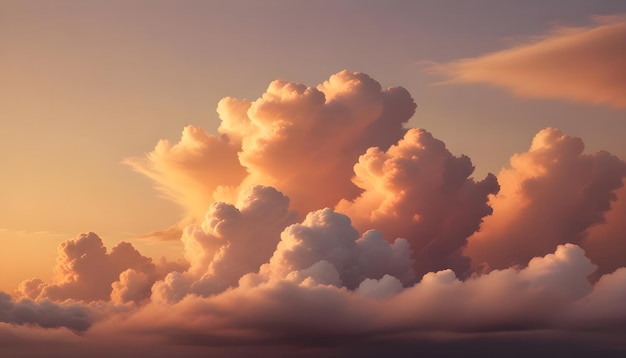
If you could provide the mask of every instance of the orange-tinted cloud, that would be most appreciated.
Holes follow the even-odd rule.
[[[22,282],[18,288],[19,295],[30,299],[62,301],[68,299],[87,301],[109,300],[113,291],[116,300],[121,302],[132,301],[138,301],[149,296],[152,283],[156,280],[164,276],[167,270],[180,269],[184,266],[173,263],[163,263],[159,266],[155,265],[150,258],[141,255],[130,243],[122,242],[117,245],[108,253],[101,240],[94,232],[82,234],[61,243],[58,248],[57,264],[55,268],[55,274],[51,283],[46,283],[39,279],[32,279]],[[147,281],[143,286],[143,290],[133,289],[126,286],[137,283],[137,274]]]
[[[623,299],[626,276],[624,268],[603,276],[593,286],[586,278],[595,268],[579,246],[569,244],[558,246],[553,253],[532,259],[525,268],[509,268],[459,280],[451,270],[427,273],[420,282],[405,288],[398,286],[398,281],[386,275],[379,279],[366,279],[355,291],[310,280],[296,281],[289,277],[274,277],[269,280],[243,280],[239,286],[207,297],[190,294],[175,302],[152,301],[139,308],[119,314],[109,308],[109,315],[92,324],[88,330],[73,340],[64,332],[50,330],[48,336],[58,336],[82,349],[100,347],[111,350],[107,342],[121,342],[135,349],[148,341],[154,349],[167,342],[182,346],[204,346],[208,347],[241,345],[288,346],[287,350],[314,346],[318,349],[334,347],[344,341],[385,342],[402,345],[409,339],[429,337],[431,343],[440,335],[448,341],[501,334],[505,331],[524,336],[526,332],[544,332],[543,339],[550,338],[545,332],[567,332],[567,336],[574,334],[585,338],[589,328],[606,336],[603,344],[614,345],[609,337],[621,337],[613,327],[626,319]],[[9,335],[18,336],[27,343],[40,341],[47,331],[20,328],[21,324],[5,327],[0,324],[0,343]],[[61,310],[55,322],[64,322],[89,307]],[[0,321],[10,321],[1,314],[14,311],[17,304],[6,296],[0,310]],[[316,213],[327,219],[342,219],[329,211]],[[323,230],[318,233],[329,234],[334,232]],[[298,232],[305,228],[294,227]],[[349,226],[338,224],[338,228]]]
[[[359,190],[351,181],[353,164],[368,147],[377,146],[385,149],[402,137],[405,131],[403,126],[413,114],[416,106],[408,92],[398,87],[382,89],[380,84],[365,74],[341,71],[315,88],[279,80],[271,83],[264,94],[254,101],[241,100],[228,97],[221,100],[217,109],[222,123],[218,129],[220,136],[209,135],[199,128],[186,127],[179,143],[172,145],[166,141],[160,141],[154,150],[144,158],[125,160],[136,170],[149,176],[163,192],[186,208],[197,219],[201,218],[209,205],[215,201],[235,202],[239,192],[254,185],[273,186],[289,197],[293,208],[304,214],[310,211],[333,206],[342,198],[351,198],[359,194]]]
[[[605,17],[599,18],[595,26],[576,28],[560,28],[541,38],[500,51],[477,57],[434,66],[431,70],[435,73],[449,77],[448,83],[484,83],[506,88],[521,96],[537,98],[554,98],[596,104],[604,104],[619,108],[626,109],[626,45],[626,17]]]
[[[463,272],[469,267],[467,259],[461,257],[460,250],[466,243],[466,238],[476,231],[483,218],[493,212],[487,203],[488,195],[497,193],[499,188],[495,177],[490,174],[479,183],[470,177],[474,169],[471,161],[467,156],[455,157],[446,149],[445,144],[423,129],[410,129],[402,140],[385,151],[380,148],[369,148],[354,167],[355,175],[353,182],[365,191],[352,201],[343,199],[337,206],[337,210],[348,215],[361,232],[374,227],[390,239],[398,237],[407,239],[415,253],[416,267],[419,274],[453,267],[458,272]]]
[[[600,264],[598,274],[604,274],[612,272],[621,267],[626,267],[626,186],[624,186],[616,192],[617,197],[616,201],[612,202],[612,208],[605,215],[605,222],[591,227],[581,245],[585,248],[587,255],[595,262]]]
[[[609,153],[602,151],[592,154],[583,154],[584,144],[580,138],[571,137],[554,128],[541,130],[534,138],[528,152],[514,155],[511,159],[511,167],[503,169],[497,176],[502,190],[489,201],[494,211],[492,216],[486,218],[479,231],[469,238],[465,254],[471,257],[474,265],[487,264],[492,268],[504,268],[517,264],[525,264],[533,257],[549,253],[559,244],[571,243],[580,244],[592,226],[604,222],[605,215],[616,198],[615,191],[622,186],[622,181],[626,174],[626,163]],[[603,260],[597,260],[597,264],[607,273]]]
[[[626,268],[622,267],[611,273],[601,276],[590,293],[582,299],[575,302],[570,309],[569,315],[571,315],[568,323],[577,328],[595,329],[600,326],[610,326],[623,327],[624,319],[626,319],[626,309],[623,298],[626,296]]]
[[[258,271],[259,267],[269,260],[279,241],[281,231],[295,220],[295,213],[289,211],[289,199],[272,187],[256,186],[242,192],[236,205],[219,202],[211,205],[203,222],[198,225],[190,225],[186,227],[181,239],[184,246],[185,257],[190,263],[189,269],[183,272],[173,272],[155,286],[152,291],[162,300],[170,301],[179,299],[189,293],[207,295],[222,291],[237,284],[239,278],[246,274]]]
[[[461,280],[450,270],[429,273],[413,286],[403,288],[386,275],[379,280],[367,279],[354,291],[316,280],[294,280],[290,277],[274,277],[269,280],[244,279],[238,287],[207,297],[188,295],[173,304],[155,300],[130,316],[113,318],[96,325],[91,333],[121,332],[125,335],[166,337],[178,344],[214,345],[233,344],[258,344],[266,342],[324,346],[349,338],[378,339],[392,332],[444,332],[466,334],[481,332],[556,330],[593,326],[610,333],[612,323],[626,320],[626,310],[617,306],[612,316],[606,315],[600,318],[587,312],[608,312],[602,306],[610,302],[612,308],[619,304],[626,277],[621,270],[602,277],[594,286],[585,278],[596,269],[580,247],[569,244],[558,246],[554,253],[532,259],[526,268],[509,268]],[[323,267],[338,267],[326,261],[318,261]],[[334,215],[326,211],[315,215]]]
[[[592,340],[602,335],[602,345],[613,352],[623,347],[625,269],[623,257],[610,251],[623,246],[624,182],[626,162],[606,152],[584,154],[582,141],[549,127],[536,135],[528,152],[513,155],[510,168],[479,181],[472,179],[473,165],[467,156],[456,157],[425,129],[403,129],[415,106],[405,89],[384,89],[365,74],[342,71],[315,88],[276,80],[257,101],[225,99],[218,105],[222,123],[219,137],[188,126],[179,144],[161,143],[143,162],[131,161],[136,169],[150,175],[165,192],[188,209],[190,222],[180,236],[188,264],[154,263],[125,242],[108,252],[97,235],[89,233],[61,243],[54,281],[30,280],[21,283],[16,297],[0,294],[0,342],[49,343],[48,334],[75,345],[63,356],[115,356],[135,350],[155,352],[157,356],[210,355],[219,347],[253,347],[267,353],[273,348],[319,356],[345,343],[362,348],[381,341],[395,347],[418,343],[432,348],[437,340],[456,343],[498,337],[545,339],[548,333]],[[227,161],[224,177],[220,177],[221,160]],[[470,257],[475,265],[473,274],[467,271]]]
[[[194,218],[202,218],[207,208],[214,200],[214,191],[238,185],[246,174],[245,169],[238,164],[237,153],[238,148],[232,145],[225,139],[207,134],[203,129],[192,126],[186,126],[183,131],[180,141],[173,145],[167,140],[160,140],[153,151],[147,154],[145,158],[130,158],[123,161],[134,169],[150,178],[156,183],[159,190],[168,198],[180,204],[187,210],[187,214]]]
[[[218,131],[241,144],[240,161],[251,174],[246,182],[273,186],[291,198],[294,208],[302,213],[335,205],[338,200],[345,197],[354,197],[360,191],[351,183],[352,167],[359,155],[372,145],[386,148],[401,138],[405,130],[402,126],[414,113],[415,105],[407,91],[401,88],[382,89],[379,83],[364,74],[342,71],[332,76],[326,81],[315,88],[283,81],[273,81],[261,98],[252,102],[223,99],[217,107],[223,122]]]
[[[408,284],[414,279],[412,253],[409,243],[403,239],[397,239],[391,244],[384,240],[381,234],[374,230],[365,232],[361,237],[352,225],[348,217],[328,208],[309,213],[303,222],[289,226],[281,233],[281,240],[268,264],[262,266],[259,272],[262,279],[286,278],[295,282],[315,285],[322,284],[355,289],[366,279],[381,279],[386,275]],[[246,281],[257,279],[252,277],[245,277]]]

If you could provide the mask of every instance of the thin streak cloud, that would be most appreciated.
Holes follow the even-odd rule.
[[[557,28],[548,34],[510,48],[473,58],[469,58],[430,66],[429,72],[448,78],[442,83],[453,84],[482,83],[504,88],[522,97],[558,99],[594,104],[600,104],[626,110],[626,30],[626,16],[611,16],[609,17],[596,17],[593,25],[586,27],[567,27]]]

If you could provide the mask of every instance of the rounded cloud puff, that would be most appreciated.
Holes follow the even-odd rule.
[[[615,156],[603,151],[592,154],[583,154],[584,144],[580,138],[571,137],[554,128],[547,128],[537,133],[528,152],[514,155],[511,159],[511,167],[503,169],[497,176],[502,190],[490,202],[494,212],[492,216],[486,218],[479,231],[470,237],[465,252],[476,265],[485,263],[492,268],[504,268],[514,264],[525,264],[533,257],[547,254],[560,244],[570,243],[581,244],[592,226],[605,222],[605,214],[611,207],[611,202],[616,199],[615,191],[623,185],[622,181],[626,174],[626,163]],[[598,260],[597,265],[603,266],[603,262]]]
[[[154,150],[144,158],[127,159],[126,163],[155,181],[158,187],[171,198],[185,207],[191,216],[199,219],[214,200],[233,202],[240,191],[255,185],[271,186],[284,193],[291,199],[293,208],[304,214],[310,211],[333,206],[342,198],[351,198],[359,194],[359,190],[351,181],[353,164],[366,149],[373,146],[385,149],[401,138],[406,131],[403,126],[414,113],[416,106],[408,92],[402,88],[382,89],[379,83],[363,73],[343,71],[334,75],[315,88],[280,80],[273,81],[262,95],[255,101],[241,100],[228,97],[221,100],[217,108],[221,121],[218,131],[220,136],[209,135],[201,129],[189,126],[185,129],[179,143],[172,145],[166,141],[160,141]]]
[[[353,201],[343,199],[337,206],[337,210],[350,216],[360,230],[376,228],[389,238],[401,237],[407,239],[415,252],[416,270],[422,274],[430,271],[451,268],[463,274],[469,267],[468,260],[459,253],[466,243],[466,238],[477,230],[483,218],[493,212],[487,203],[489,195],[497,193],[499,188],[495,177],[491,174],[478,183],[470,177],[474,169],[470,159],[465,156],[455,157],[446,149],[445,144],[423,129],[410,129],[399,142],[385,151],[380,148],[369,148],[354,167],[355,175],[353,182],[365,191]]]
[[[260,269],[261,275],[271,278],[289,277],[300,283],[310,278],[314,282],[356,289],[365,278],[379,279],[386,275],[391,275],[408,283],[413,279],[411,249],[405,239],[397,239],[391,244],[384,240],[378,231],[369,231],[359,238],[359,234],[352,226],[349,217],[326,208],[309,214],[301,224],[294,224],[285,229],[281,235],[281,240],[269,262]]]

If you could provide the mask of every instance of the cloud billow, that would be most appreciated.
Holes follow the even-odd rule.
[[[399,347],[419,342],[429,348],[442,343],[501,338],[542,340],[574,334],[595,342],[591,329],[607,336],[600,344],[610,350],[621,349],[626,312],[623,305],[626,259],[610,250],[624,244],[624,161],[608,152],[584,153],[583,141],[550,127],[537,133],[528,151],[513,155],[510,167],[479,180],[472,177],[474,165],[468,156],[451,154],[444,143],[424,129],[402,127],[415,111],[415,102],[403,88],[384,89],[366,74],[341,71],[316,87],[275,80],[256,101],[225,98],[217,106],[222,122],[216,136],[194,127],[185,128],[179,144],[162,141],[144,158],[126,160],[134,168],[151,178],[159,189],[186,209],[187,218],[179,236],[184,248],[184,263],[154,262],[127,243],[119,243],[109,253],[96,233],[85,233],[61,243],[52,282],[34,279],[22,282],[15,296],[0,295],[0,341],[14,334],[29,342],[41,342],[47,335],[75,341],[85,350],[111,341],[107,353],[141,342],[152,349],[167,349],[169,342],[202,355],[191,347],[282,347],[288,351],[315,347],[321,351],[342,346],[391,342]],[[68,333],[67,328],[85,333]]]

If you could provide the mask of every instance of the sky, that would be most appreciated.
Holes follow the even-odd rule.
[[[94,353],[132,355],[147,346],[153,356],[241,356],[260,351],[279,356],[375,356],[381,352],[412,356],[417,352],[454,356],[461,352],[536,355],[553,352],[578,356],[623,356],[626,318],[626,191],[623,187],[626,171],[626,2],[614,0],[438,1],[25,1],[0,0],[0,265],[0,328],[1,356],[40,356]]]

